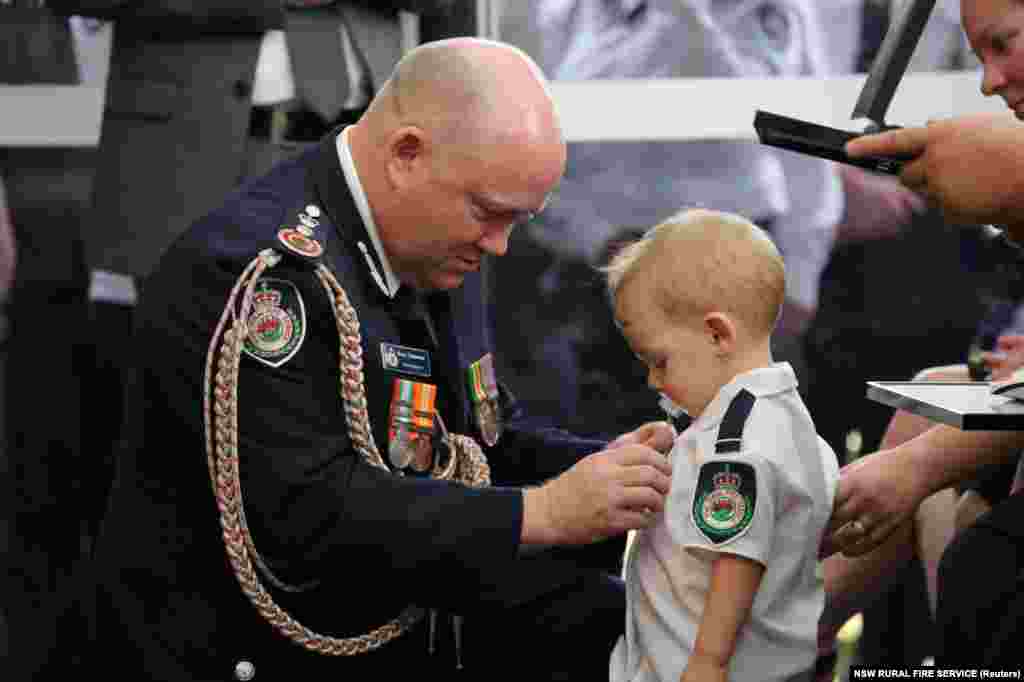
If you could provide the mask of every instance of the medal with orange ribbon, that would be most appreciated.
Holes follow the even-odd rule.
[[[429,470],[433,463],[433,438],[435,417],[436,385],[396,378],[393,383],[393,389],[390,409],[388,454],[391,464],[398,469],[412,468],[416,472],[423,473]]]

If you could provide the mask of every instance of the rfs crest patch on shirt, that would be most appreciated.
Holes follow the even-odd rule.
[[[692,504],[692,519],[699,532],[710,542],[716,545],[724,544],[742,535],[749,527],[753,519],[757,500],[757,490],[755,470],[749,463],[717,459],[701,464]]]
[[[306,333],[306,316],[303,299],[295,285],[285,280],[261,278],[256,284],[253,296],[253,309],[247,320],[248,333],[243,343],[243,350],[249,356],[271,367],[280,367],[295,355],[301,346]]]

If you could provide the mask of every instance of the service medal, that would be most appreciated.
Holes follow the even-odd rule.
[[[409,430],[403,425],[391,430],[389,434],[389,443],[388,448],[389,460],[393,467],[397,469],[404,469],[408,467],[413,457],[413,450]]]
[[[500,407],[497,402],[486,398],[475,405],[475,414],[477,422],[482,438],[488,446],[494,446],[498,441],[502,432],[503,428],[500,412]]]
[[[432,462],[432,439],[435,415],[436,385],[396,378],[393,383],[393,388],[389,424],[389,458],[393,466],[399,469],[404,469],[412,465],[416,471],[429,469]]]
[[[433,442],[431,433],[422,432],[417,434],[412,446],[413,454],[411,464],[412,469],[419,473],[425,473],[429,471],[433,464]]]
[[[467,371],[467,378],[469,393],[474,406],[474,412],[479,432],[486,445],[493,447],[498,442],[503,431],[503,420],[498,399],[499,395],[494,369],[492,356],[489,352],[477,361],[471,364]]]

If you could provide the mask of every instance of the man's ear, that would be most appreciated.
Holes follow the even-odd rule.
[[[430,143],[425,131],[417,126],[404,126],[392,132],[387,141],[388,160],[387,165],[389,182],[395,189],[402,189],[422,180],[427,169],[427,161],[430,150]]]
[[[737,345],[737,329],[735,324],[727,314],[720,312],[712,312],[706,314],[703,319],[705,332],[709,340],[713,345],[718,354],[731,354]]]

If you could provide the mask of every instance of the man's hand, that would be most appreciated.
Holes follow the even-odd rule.
[[[666,421],[649,422],[630,432],[621,435],[606,446],[609,450],[631,444],[644,445],[662,453],[667,454],[671,449],[678,434],[672,424]]]
[[[992,507],[988,501],[974,490],[968,490],[955,502],[954,519],[954,529],[956,533],[962,532],[972,525],[983,515],[991,511]]]
[[[710,656],[703,655],[698,652],[694,652],[689,659],[685,670],[680,678],[680,682],[728,682],[727,664]]]
[[[1009,334],[998,337],[995,352],[986,352],[982,354],[982,359],[992,372],[991,379],[997,381],[1007,380],[1014,371],[1024,366],[1024,335]]]
[[[867,553],[882,543],[898,527],[912,515],[920,503],[929,492],[906,457],[891,456],[892,451],[881,451],[863,457],[842,468],[832,518],[825,533],[821,551],[823,557],[841,550],[846,556],[857,556]]]
[[[847,143],[846,150],[852,156],[880,155],[914,157],[902,167],[901,179],[906,186],[924,195],[941,208],[947,220],[961,223],[1006,225],[1014,239],[1024,239],[1024,125],[1011,114],[983,114],[931,122],[925,127],[906,128],[857,138]]]
[[[527,489],[524,493],[524,514],[522,540],[523,544],[566,545],[587,544],[620,534],[631,529],[645,527],[652,522],[654,513],[664,510],[664,498],[670,488],[671,464],[663,455],[648,447],[639,445],[625,445],[587,456],[567,471],[539,488]]]

